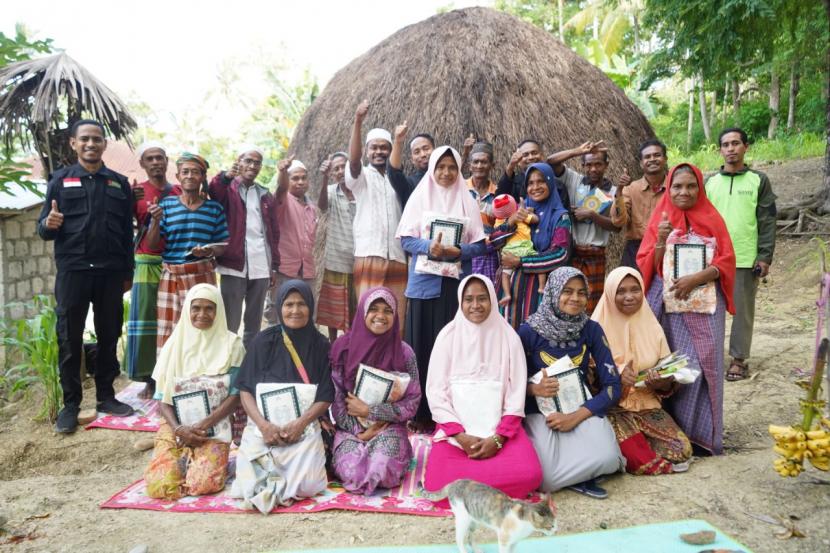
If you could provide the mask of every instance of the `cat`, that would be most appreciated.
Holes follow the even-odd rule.
[[[479,551],[472,542],[472,534],[479,525],[488,527],[496,531],[499,545],[499,553],[513,553],[516,544],[536,531],[551,536],[556,530],[556,507],[552,496],[542,494],[542,502],[536,503],[512,499],[504,493],[485,484],[466,479],[454,481],[435,493],[423,491],[422,496],[435,502],[447,499],[455,516],[456,534],[456,542],[460,553],[468,553],[466,545],[475,553]]]

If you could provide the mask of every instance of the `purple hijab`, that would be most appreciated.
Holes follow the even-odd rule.
[[[397,314],[397,301],[392,291],[384,287],[376,287],[368,290],[361,295],[350,330],[333,344],[330,355],[333,367],[342,364],[344,368],[343,378],[345,387],[349,388],[354,386],[358,368],[361,363],[386,371],[406,372],[406,361],[401,339]],[[382,335],[375,335],[367,327],[365,321],[371,304],[377,300],[382,300],[393,309],[393,327]]]

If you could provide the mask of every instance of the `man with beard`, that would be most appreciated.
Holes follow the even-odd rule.
[[[392,136],[386,129],[375,128],[368,132],[365,142],[368,165],[362,166],[363,153],[362,124],[369,110],[369,103],[365,100],[357,108],[349,146],[349,161],[345,179],[346,185],[353,193],[357,202],[354,223],[355,256],[354,279],[356,297],[374,286],[384,286],[393,291],[399,303],[398,315],[402,328],[405,308],[404,292],[407,280],[406,255],[395,236],[402,212],[401,203],[388,178],[387,162],[392,150]]]
[[[103,164],[102,157],[107,145],[102,124],[97,121],[85,119],[74,123],[70,130],[70,146],[79,159],[76,163],[56,171],[48,183],[45,200],[38,220],[37,231],[42,240],[54,240],[54,252],[57,271],[55,282],[58,352],[58,365],[64,405],[57,417],[56,432],[71,433],[76,430],[82,397],[81,362],[84,329],[90,302],[93,306],[98,349],[95,376],[97,410],[118,416],[127,416],[133,413],[132,407],[115,399],[113,383],[119,372],[116,349],[123,322],[123,293],[130,288],[133,270],[132,193],[126,177],[110,170]]]
[[[127,343],[125,356],[128,376],[132,381],[145,382],[145,387],[139,394],[140,399],[151,399],[155,391],[155,382],[151,377],[156,361],[157,323],[157,297],[162,268],[163,239],[158,247],[153,248],[148,244],[147,231],[151,222],[149,207],[169,196],[182,194],[180,186],[167,183],[168,156],[164,147],[160,142],[149,141],[142,144],[137,151],[140,165],[148,175],[148,180],[135,186],[133,191],[136,199],[133,210],[138,230],[135,240],[135,269],[131,294],[129,319],[127,325]]]
[[[625,169],[619,180],[611,213],[611,220],[614,225],[624,230],[626,239],[621,261],[621,265],[638,269],[636,259],[638,249],[654,208],[662,197],[665,190],[665,180],[667,173],[667,155],[666,146],[657,139],[650,139],[641,144],[638,151],[638,156],[644,177],[633,182]]]
[[[152,219],[146,237],[151,248],[159,248],[164,239],[162,272],[158,292],[157,355],[171,334],[181,315],[181,310],[187,291],[198,283],[216,284],[215,267],[215,258],[222,255],[229,237],[225,215],[221,204],[204,196],[208,161],[196,154],[184,152],[176,162],[178,179],[183,193],[178,196],[169,196],[159,202],[152,203],[148,209]],[[155,399],[161,399],[157,389]]]
[[[513,196],[517,203],[526,196],[525,183],[525,170],[533,163],[544,162],[541,143],[534,139],[525,139],[518,144],[517,149],[511,157],[497,185],[496,195],[509,194]],[[568,193],[561,180],[557,178],[557,190],[564,208],[570,210],[570,201]]]
[[[218,266],[217,271],[221,276],[221,293],[225,307],[228,329],[236,334],[243,317],[241,305],[245,304],[243,343],[247,349],[253,337],[260,331],[266,294],[270,286],[274,286],[280,261],[279,248],[280,233],[274,196],[263,186],[255,182],[263,163],[263,151],[254,145],[246,145],[239,148],[237,160],[229,171],[221,172],[213,178],[209,186],[211,197],[222,204],[226,215],[230,237],[228,246],[217,260]]]
[[[574,248],[571,265],[581,271],[587,279],[589,286],[589,298],[586,310],[590,315],[602,295],[605,280],[606,248],[610,239],[610,233],[619,231],[610,218],[611,200],[606,204],[594,201],[602,195],[610,199],[616,194],[616,187],[604,176],[608,166],[608,158],[607,149],[603,141],[587,142],[576,148],[555,153],[548,157],[547,161],[552,166],[557,177],[564,185],[572,202],[571,212],[575,223],[573,228]],[[583,174],[581,174],[566,166],[563,162],[581,155]],[[598,207],[594,208],[590,207],[591,203],[597,203]]]
[[[322,183],[318,200],[318,209],[329,214],[326,230],[325,251],[325,266],[317,312],[317,324],[328,327],[329,337],[332,342],[337,338],[338,331],[347,331],[354,315],[357,303],[354,288],[353,272],[354,268],[354,235],[353,224],[356,208],[354,194],[345,186],[345,175],[348,158],[345,152],[336,152],[321,164]],[[330,179],[334,184],[328,184]]]
[[[755,313],[755,301],[759,278],[765,278],[769,272],[775,247],[776,231],[776,196],[767,175],[748,166],[744,159],[749,146],[746,132],[739,128],[725,128],[719,135],[720,153],[725,161],[719,172],[709,177],[705,183],[705,194],[724,219],[736,254],[736,269],[734,295],[735,314],[733,318],[730,335],[729,352],[732,360],[725,376],[729,382],[748,378],[749,368],[746,362],[750,355]]]

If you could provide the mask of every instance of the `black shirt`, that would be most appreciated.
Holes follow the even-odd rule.
[[[36,229],[43,240],[55,240],[55,260],[58,272],[71,271],[107,271],[123,273],[125,280],[131,276],[134,265],[133,255],[132,194],[126,177],[103,166],[95,173],[90,173],[78,163],[55,171],[47,186],[46,196]],[[51,210],[53,199],[57,202],[58,210],[65,217],[62,225],[57,231],[45,228],[45,221]]]

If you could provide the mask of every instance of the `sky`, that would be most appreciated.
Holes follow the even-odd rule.
[[[399,29],[435,15],[440,8],[492,4],[488,1],[452,0],[361,0],[357,1],[313,0],[246,1],[242,2],[156,0],[63,2],[36,0],[3,2],[0,31],[13,35],[15,23],[23,23],[35,38],[53,38],[55,47],[61,48],[125,100],[146,102],[154,113],[143,122],[167,131],[176,118],[207,111],[217,135],[231,135],[238,129],[251,106],[220,96],[221,76],[235,71],[240,76],[233,83],[247,98],[260,99],[268,93],[261,75],[263,65],[283,66],[286,80],[296,80],[307,67],[322,86],[341,67]],[[247,67],[245,59],[253,59],[260,69]]]

